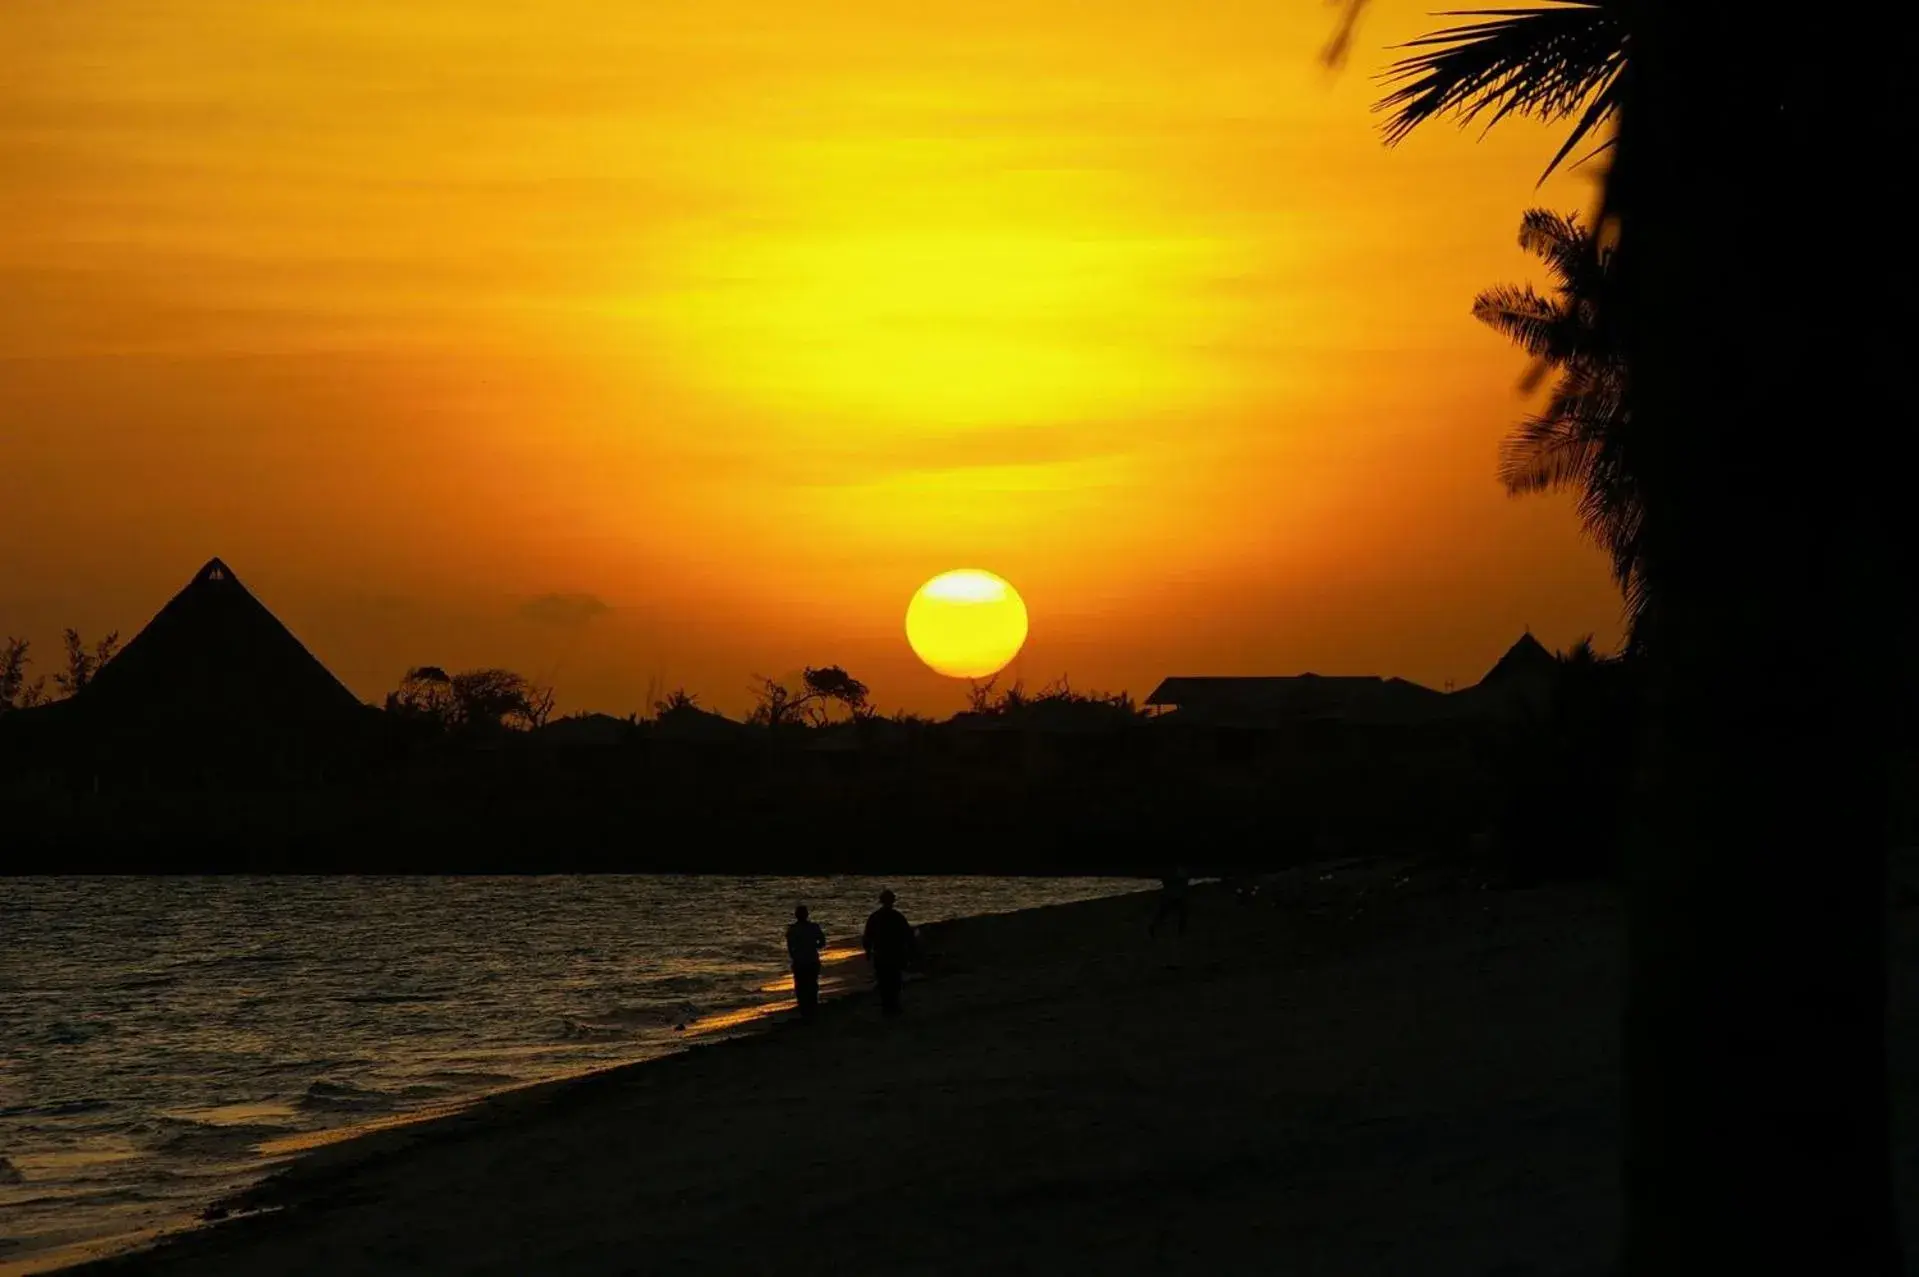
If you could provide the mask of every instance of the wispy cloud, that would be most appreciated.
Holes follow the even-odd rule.
[[[563,628],[578,628],[609,612],[612,608],[604,601],[591,593],[547,593],[527,600],[518,607],[517,616],[533,623]]]

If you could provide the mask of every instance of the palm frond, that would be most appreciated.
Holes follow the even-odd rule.
[[[1627,54],[1627,31],[1611,0],[1570,0],[1542,8],[1463,11],[1445,15],[1483,19],[1427,35],[1402,47],[1416,51],[1390,65],[1380,79],[1393,89],[1374,106],[1388,116],[1382,128],[1388,144],[1396,144],[1422,123],[1444,114],[1456,115],[1464,125],[1490,111],[1488,127],[1512,114],[1556,122],[1584,108],[1571,136],[1547,169],[1549,175],[1583,139],[1615,116],[1621,103]]]
[[[1498,475],[1510,494],[1517,496],[1570,489],[1578,491],[1576,510],[1586,534],[1606,553],[1632,616],[1643,606],[1644,502],[1631,455],[1631,420],[1617,378],[1568,376],[1557,389],[1545,410],[1521,423],[1501,444]]]
[[[1581,484],[1591,468],[1595,445],[1578,421],[1546,411],[1526,419],[1501,443],[1498,470],[1501,481],[1511,495],[1525,495],[1553,491]]]
[[[1552,157],[1536,185],[1541,185],[1565,160],[1568,155],[1597,130],[1616,117],[1627,94],[1626,78],[1630,68],[1621,55],[1621,61],[1589,104],[1558,152]],[[1583,164],[1612,148],[1615,140],[1608,138],[1587,155],[1576,161],[1575,166]]]
[[[1569,321],[1570,312],[1558,303],[1541,295],[1528,285],[1499,285],[1485,290],[1474,299],[1472,314],[1474,318],[1499,332],[1534,357],[1544,357],[1554,346],[1556,332]]]
[[[1596,230],[1582,223],[1577,214],[1563,214],[1546,208],[1532,208],[1523,215],[1518,239],[1519,245],[1539,258],[1552,274],[1556,288],[1567,297],[1569,309],[1596,308],[1605,300],[1610,280],[1611,247],[1602,243]]]
[[[1522,388],[1532,392],[1550,371],[1578,366],[1594,370],[1617,368],[1619,343],[1610,321],[1611,308],[1607,303],[1612,286],[1609,252],[1598,245],[1595,234],[1572,215],[1537,208],[1528,211],[1522,219],[1518,242],[1546,262],[1554,280],[1554,293],[1549,297],[1526,285],[1503,285],[1487,289],[1474,298],[1473,316],[1503,334],[1538,361],[1523,379]]]
[[[1551,209],[1536,207],[1523,213],[1518,238],[1520,247],[1540,258],[1562,283],[1570,284],[1579,276],[1581,264],[1594,253],[1592,237],[1580,223],[1576,214],[1563,214]]]

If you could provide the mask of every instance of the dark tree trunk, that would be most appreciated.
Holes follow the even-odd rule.
[[[1812,13],[1788,22],[1748,4],[1646,0],[1633,6],[1633,78],[1617,159],[1622,281],[1653,584],[1651,738],[1643,760],[1640,814],[1628,848],[1629,944],[1625,1270],[1630,1274],[1775,1271],[1892,1274],[1901,1268],[1891,1176],[1885,1025],[1885,884],[1893,720],[1911,637],[1911,556],[1887,465],[1906,413],[1892,395],[1890,283],[1875,264],[1904,256],[1862,223],[1879,182],[1900,161],[1882,53],[1897,41]]]

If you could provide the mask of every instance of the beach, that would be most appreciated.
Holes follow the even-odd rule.
[[[1447,875],[1377,864],[1296,875],[1269,900],[1241,904],[1216,887],[1194,890],[1187,933],[1145,934],[1154,898],[1131,896],[946,923],[924,930],[925,973],[906,987],[906,1015],[887,1022],[864,993],[829,1004],[814,1025],[776,1017],[763,1030],[696,1046],[668,1058],[501,1095],[458,1113],[321,1148],[230,1204],[230,1218],[76,1271],[99,1274],[796,1272],[931,1273],[1054,1271],[1491,1274],[1610,1272],[1618,1224],[1620,915],[1614,892],[1600,885],[1486,892]],[[1914,1185],[1919,1039],[1909,973],[1919,965],[1919,919],[1909,904],[1895,912],[1894,1066],[1901,1173]]]

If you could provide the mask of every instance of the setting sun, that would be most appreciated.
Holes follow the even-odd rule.
[[[956,678],[985,678],[1000,672],[1018,653],[1028,634],[1028,612],[1018,592],[1002,578],[982,570],[965,569],[946,572],[920,587],[908,607],[905,624],[908,640],[915,653],[935,672]]]

